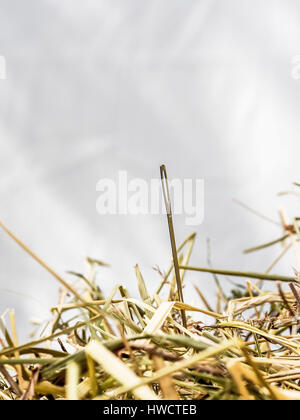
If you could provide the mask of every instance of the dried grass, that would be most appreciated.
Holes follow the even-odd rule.
[[[176,250],[178,268],[171,264],[165,275],[161,273],[161,283],[152,296],[139,268],[135,268],[140,299],[132,298],[124,286],[115,286],[108,297],[103,296],[94,274],[96,268],[101,269],[103,262],[88,258],[89,274],[72,273],[76,282],[69,284],[33,252],[0,221],[0,226],[33,258],[60,282],[62,288],[58,305],[51,310],[52,321],[40,326],[39,334],[33,341],[19,345],[13,311],[6,313],[0,319],[0,400],[31,399],[35,400],[64,399],[146,399],[216,400],[225,399],[239,400],[300,399],[300,336],[297,329],[300,322],[299,289],[299,275],[285,276],[266,273],[227,271],[210,268],[192,267],[189,263],[196,235],[192,233]],[[201,272],[210,272],[217,283],[217,299],[215,305],[208,304],[204,290],[198,285],[199,307],[184,303],[182,291],[183,280],[188,281],[189,270]],[[246,252],[263,249],[279,242],[283,244],[285,252],[281,252],[272,265],[272,270],[289,247],[297,251],[299,235],[298,219],[294,218],[292,225],[286,222],[286,217],[282,217],[280,222],[286,234],[277,240],[250,249]],[[240,295],[228,296],[221,287],[220,275],[233,276],[250,279],[256,282],[242,280],[245,287],[240,289]],[[192,319],[194,311],[212,317],[209,325]],[[265,280],[275,283],[272,291],[263,290],[261,283]],[[162,300],[161,293],[163,289],[170,300]],[[290,283],[288,291],[281,288],[284,282]],[[171,242],[174,257],[175,237]],[[169,214],[170,234],[173,227]]]

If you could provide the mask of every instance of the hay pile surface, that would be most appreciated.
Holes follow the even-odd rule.
[[[137,265],[135,269],[140,299],[132,298],[124,286],[115,286],[109,296],[104,296],[98,284],[96,272],[103,269],[104,263],[87,257],[88,274],[72,273],[75,281],[68,283],[35,254],[0,222],[2,228],[28,253],[56,278],[61,284],[58,306],[51,308],[51,319],[46,323],[37,327],[34,340],[22,345],[18,345],[17,332],[13,311],[6,312],[0,319],[0,400],[99,399],[137,399],[148,400],[163,399],[194,400],[245,399],[253,400],[300,399],[300,337],[298,330],[300,319],[300,294],[298,273],[291,277],[271,274],[279,259],[293,246],[297,252],[297,242],[300,237],[297,218],[290,226],[282,219],[285,234],[279,239],[247,251],[252,251],[281,243],[283,248],[280,254],[266,273],[246,273],[188,266],[196,234],[189,236],[177,249],[181,284],[187,283],[189,270],[201,272],[210,272],[216,282],[217,298],[213,308],[206,300],[204,291],[199,286],[194,289],[199,298],[199,306],[193,306],[180,302],[173,262],[166,273],[158,270],[161,279],[160,284],[153,296],[149,294],[147,285]],[[221,287],[223,275],[244,278],[228,297]],[[211,321],[205,324],[192,318],[198,313],[207,315]],[[182,317],[183,311],[186,317],[186,327]],[[263,290],[270,285],[270,291]]]

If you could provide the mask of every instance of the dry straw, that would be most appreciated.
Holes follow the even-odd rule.
[[[87,258],[88,274],[72,273],[74,281],[68,282],[39,257],[0,221],[0,227],[37,262],[59,282],[62,288],[58,305],[51,309],[51,320],[39,327],[35,338],[26,343],[19,344],[13,311],[5,312],[0,318],[0,400],[81,399],[147,399],[215,400],[226,399],[241,400],[300,399],[300,337],[298,333],[300,314],[299,275],[280,275],[272,273],[278,262],[292,248],[299,257],[298,242],[300,237],[297,216],[291,224],[281,209],[279,224],[284,232],[280,238],[248,249],[247,253],[282,244],[282,249],[264,273],[235,271],[211,268],[210,258],[206,267],[189,265],[196,234],[189,235],[180,245],[176,245],[166,170],[162,165],[161,172],[173,260],[165,274],[157,268],[161,283],[156,285],[144,278],[140,269],[136,265],[137,289],[141,298],[132,297],[124,286],[116,285],[107,297],[103,295],[95,276],[95,270],[106,266],[101,261]],[[189,281],[188,275],[191,270],[199,273],[199,282],[195,285],[199,301],[199,305],[191,305],[183,301],[184,283]],[[217,284],[217,297],[215,305],[208,303],[203,285],[210,276]],[[238,286],[228,294],[222,287],[221,276],[240,278]],[[195,313],[206,315],[206,324],[191,317]]]

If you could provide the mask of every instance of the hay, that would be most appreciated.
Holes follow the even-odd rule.
[[[61,283],[59,304],[51,309],[51,321],[46,325],[41,325],[35,339],[22,345],[18,343],[14,315],[11,311],[0,318],[0,400],[31,399],[35,400],[66,399],[108,400],[147,399],[213,400],[228,399],[239,400],[300,399],[300,338],[298,331],[300,318],[299,275],[286,276],[264,273],[229,271],[190,266],[189,263],[196,235],[192,234],[175,249],[178,265],[177,270],[172,263],[165,275],[159,271],[162,280],[155,293],[151,295],[139,267],[135,268],[140,299],[132,298],[124,286],[116,286],[106,298],[96,281],[95,271],[106,265],[102,261],[87,258],[91,274],[72,273],[75,281],[70,284],[51,268],[0,222],[0,226],[33,258]],[[182,286],[190,270],[194,271],[211,273],[217,284],[217,298],[215,306],[209,305],[199,284],[196,290],[202,305],[194,306],[182,302]],[[292,226],[282,222],[286,234],[277,240],[252,248],[246,252],[265,248],[279,242],[290,241],[284,248],[293,246],[296,252],[299,231],[296,217]],[[243,280],[245,288],[228,296],[221,287],[220,275],[235,276],[249,280]],[[192,319],[195,312],[211,317],[209,325]],[[261,284],[266,279],[277,287],[271,291],[264,291]],[[289,289],[284,291],[281,285],[284,281],[289,283]],[[285,253],[281,251],[271,269]],[[162,290],[169,299],[162,299]]]

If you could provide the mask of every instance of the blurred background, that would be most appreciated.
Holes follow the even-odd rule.
[[[198,237],[191,264],[207,266],[207,237],[210,241],[212,262],[217,268],[264,271],[280,253],[280,246],[250,255],[242,255],[242,249],[281,237],[281,227],[254,215],[232,201],[237,199],[278,222],[278,209],[283,205],[290,217],[300,215],[299,200],[295,195],[278,197],[276,192],[292,189],[292,182],[299,181],[300,131],[300,73],[297,68],[300,51],[300,0],[164,0],[26,0],[0,0],[0,53],[6,60],[6,79],[0,82],[0,218],[26,243],[68,280],[72,279],[65,270],[84,271],[84,255],[106,261],[112,267],[99,269],[99,282],[107,294],[115,284],[125,284],[133,294],[138,294],[133,266],[138,263],[150,289],[157,287],[161,279],[152,266],[168,269],[171,254],[166,219],[162,216],[101,216],[96,212],[97,182],[102,178],[116,179],[120,170],[127,170],[129,178],[151,179],[159,176],[159,164],[166,163],[170,178],[203,178],[205,182],[205,223],[194,228],[185,225],[184,215],[175,217],[177,243],[195,230]],[[28,331],[30,318],[46,319],[49,315],[48,306],[57,304],[58,283],[19,248],[4,232],[0,233],[0,315],[7,308],[15,308],[18,322]],[[193,285],[197,284],[212,303],[215,287],[210,275],[190,272],[186,278],[185,297],[191,303],[196,303]],[[273,271],[290,276],[297,261],[292,251]]]

